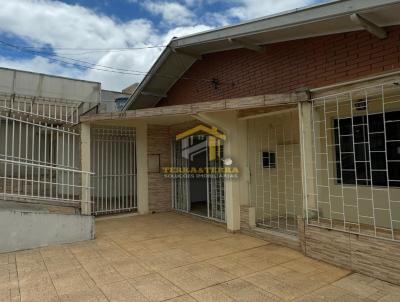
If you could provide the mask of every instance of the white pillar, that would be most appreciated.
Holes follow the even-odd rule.
[[[143,214],[147,214],[149,211],[148,188],[148,139],[147,124],[143,122],[137,124],[136,129],[136,157],[137,179],[137,205],[138,213]]]
[[[230,231],[235,231],[240,230],[240,184],[238,184],[239,180],[229,179],[225,179],[225,205],[226,217],[227,229]],[[226,141],[224,147],[224,158],[233,158],[233,165],[238,165],[238,159],[237,152],[240,148],[240,144],[238,140],[238,135],[232,131],[228,131]]]
[[[316,202],[316,189],[314,184],[315,178],[315,174],[313,158],[313,142],[312,119],[312,103],[305,101],[299,103],[299,116],[300,130],[301,162],[303,190],[303,208],[307,214],[307,209],[317,209]]]
[[[91,139],[90,134],[90,125],[82,123],[81,126],[81,136],[80,134],[81,142],[81,170],[87,172],[91,172],[91,159],[90,144],[91,146],[90,139]],[[90,174],[82,173],[81,182],[82,187],[81,190],[81,215],[92,215],[91,202],[90,179]]]

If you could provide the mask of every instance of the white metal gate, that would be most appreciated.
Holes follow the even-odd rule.
[[[92,199],[94,203],[94,214],[99,215],[133,211],[137,209],[137,203],[136,186],[137,182],[136,175],[136,157],[135,134],[135,129],[126,127],[100,127],[91,129],[91,166],[94,173],[92,177],[92,187],[93,185]]]
[[[303,210],[302,185],[300,152],[299,137],[299,126],[297,114],[297,110],[287,113],[279,113],[266,117],[254,119],[248,121],[248,155],[251,181],[250,182],[250,205],[256,209],[256,222],[258,226],[274,229],[296,235],[298,232],[297,217],[302,216]]]
[[[225,179],[223,175],[219,173],[215,173],[210,175],[207,179],[208,193],[208,217],[221,221],[225,221]],[[224,165],[221,157],[218,157],[214,160],[207,159],[208,167],[209,167],[217,171],[224,167]],[[221,154],[223,154],[223,146],[221,143]],[[209,154],[207,151],[207,157]]]
[[[225,221],[225,189],[224,176],[217,173],[210,173],[206,175],[207,183],[207,213],[206,217],[220,221]],[[172,205],[174,209],[186,212],[190,212],[190,187],[189,178],[191,173],[177,173],[172,180]],[[193,136],[179,141],[172,141],[172,166],[182,170],[190,169],[190,159],[186,156],[182,156],[186,151],[184,145],[191,144],[184,140],[189,141],[197,136]],[[209,160],[208,145],[209,136],[205,136],[206,138],[198,152],[206,152],[206,168],[215,168],[216,170],[223,167],[223,162],[221,158],[214,160]],[[223,154],[223,145],[221,145],[221,154]]]
[[[188,212],[189,208],[189,181],[185,173],[177,173],[174,177],[172,181],[172,194],[173,208],[181,211]],[[182,154],[183,150],[181,141],[172,141],[172,166],[178,168],[189,168],[189,160],[183,157]]]

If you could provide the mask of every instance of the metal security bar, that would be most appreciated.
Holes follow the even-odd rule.
[[[222,221],[225,221],[225,180],[224,175],[216,174],[217,175],[212,175],[207,179],[208,197],[208,216],[211,218]],[[207,148],[207,159],[208,167],[218,170],[224,167],[223,160],[219,157],[214,160],[210,160],[208,157],[209,153]],[[221,145],[221,150],[221,154],[223,154],[223,145]],[[221,144],[224,142],[220,141]]]
[[[13,94],[0,93],[0,111],[4,111],[12,113],[17,116],[21,116],[28,117],[37,121],[57,123],[66,125],[76,125],[79,121],[79,109],[81,102],[74,101],[70,100],[51,98],[36,97]]]
[[[393,240],[400,240],[400,88],[398,83],[389,83],[380,85],[358,89],[315,99],[312,103],[313,161],[312,173],[306,176],[308,184],[307,191],[307,208],[308,224],[363,235]]]
[[[225,201],[224,176],[216,173],[210,173],[204,176],[207,184],[204,188],[204,192],[207,197],[207,211],[203,214],[195,213],[191,208],[191,193],[193,189],[191,186],[191,177],[197,177],[183,171],[182,173],[176,173],[172,179],[172,207],[178,211],[189,212],[195,215],[200,215],[218,221],[225,221]],[[172,141],[172,163],[173,167],[183,170],[190,170],[192,167],[191,157],[205,154],[205,168],[213,169],[217,171],[224,166],[221,158],[214,160],[210,160],[208,156],[208,136],[204,135],[198,136],[194,135],[179,141]],[[223,154],[223,147],[221,144],[221,154]]]
[[[99,215],[133,211],[137,209],[137,199],[136,188],[137,184],[136,171],[136,150],[135,129],[126,127],[99,127],[91,129],[91,166],[94,173],[92,177],[93,192],[92,193],[92,199],[94,203],[94,214]]]
[[[303,211],[302,183],[298,125],[297,112],[294,111],[291,115],[287,113],[249,120],[248,125],[248,153],[251,178],[250,185],[250,203],[256,210],[256,222],[259,227],[271,228],[280,231],[296,235],[298,231],[297,222],[297,216],[301,216]]]
[[[90,172],[79,170],[79,133],[74,129],[39,121],[26,119],[15,114],[7,115],[0,114],[0,157],[0,196],[6,200],[21,200],[79,205],[82,198],[82,191],[91,189],[81,185],[83,177],[90,177]]]
[[[177,210],[187,212],[189,208],[190,197],[189,196],[189,181],[186,173],[178,173],[172,180],[172,207]],[[183,157],[182,154],[183,154],[182,141],[176,141],[174,140],[171,145],[172,147],[172,166],[179,168],[189,168],[189,160]]]

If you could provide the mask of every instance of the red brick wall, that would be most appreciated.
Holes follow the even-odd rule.
[[[164,177],[160,170],[160,173],[148,173],[149,203],[149,212],[153,211],[158,212],[171,210],[171,180]],[[148,155],[160,155],[160,168],[171,166],[171,156],[170,152],[171,148],[171,141],[169,131],[169,126],[148,125]]]
[[[205,55],[202,60],[196,61],[184,76],[199,79],[208,79],[217,78],[222,84],[215,90],[210,82],[187,80],[179,80],[170,90],[167,97],[160,102],[159,106],[182,104],[258,95],[290,92],[303,87],[314,88],[393,70],[400,68],[400,26],[387,28],[389,38],[381,40],[364,31],[345,33],[285,42],[268,45],[264,54],[244,49],[233,50]]]

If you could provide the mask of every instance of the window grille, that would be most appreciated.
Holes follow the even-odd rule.
[[[275,168],[276,166],[276,154],[273,152],[262,152],[262,158],[263,168]]]
[[[69,205],[79,206],[82,200],[82,191],[92,189],[82,186],[82,178],[89,178],[91,173],[87,171],[81,171],[79,157],[80,134],[78,130],[57,124],[52,124],[49,120],[44,121],[23,117],[14,112],[10,114],[0,112],[0,198],[8,200]],[[83,201],[90,203],[88,199]]]
[[[396,83],[388,83],[375,86],[357,89],[323,97],[312,100],[312,131],[313,141],[312,168],[306,176],[307,196],[307,224],[363,235],[393,240],[400,240],[400,103],[400,86]]]

